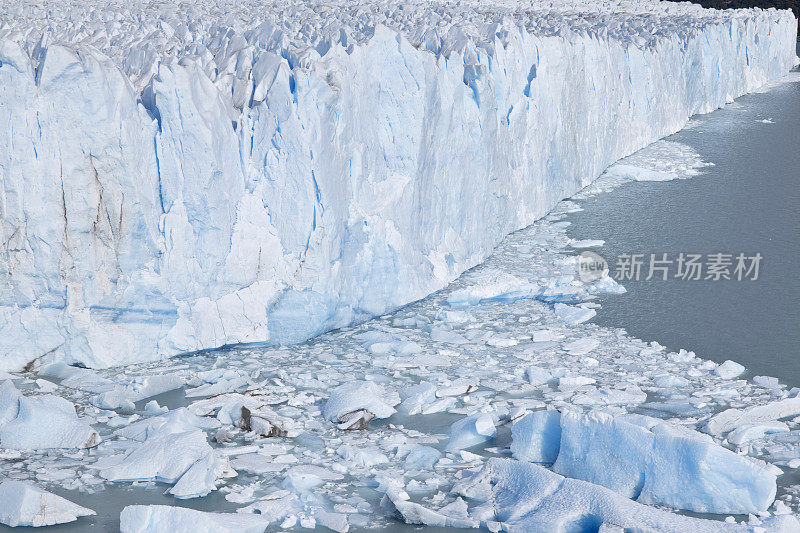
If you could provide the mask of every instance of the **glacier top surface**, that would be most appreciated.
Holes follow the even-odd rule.
[[[317,1],[297,0],[229,0],[182,2],[104,0],[28,1],[0,4],[0,37],[20,42],[35,62],[48,44],[91,45],[113,59],[137,86],[146,83],[158,62],[171,59],[192,58],[199,61],[212,78],[237,71],[247,59],[240,51],[267,50],[285,56],[295,67],[325,56],[334,43],[348,49],[369,39],[379,25],[402,33],[413,45],[446,57],[469,49],[468,43],[485,48],[505,41],[511,32],[523,30],[531,34],[568,36],[571,32],[626,41],[643,48],[662,38],[687,38],[706,25],[763,14],[762,10],[707,10],[696,4],[637,0],[600,1],[596,0],[545,1],[539,0],[502,0],[490,3],[484,0],[391,2],[334,0]]]

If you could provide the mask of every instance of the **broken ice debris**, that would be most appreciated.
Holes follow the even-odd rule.
[[[488,413],[478,413],[464,418],[456,422],[451,426],[450,433],[450,438],[447,445],[447,451],[456,451],[468,448],[490,440],[495,437],[496,431],[495,422],[493,416]]]
[[[324,408],[323,414],[326,419],[332,422],[341,423],[344,429],[362,429],[368,426],[370,420],[377,418],[387,418],[395,413],[394,406],[401,402],[399,396],[396,392],[388,393],[379,384],[369,381],[357,381],[344,384],[334,389]]]
[[[568,305],[561,303],[556,303],[554,306],[554,311],[557,317],[568,324],[576,325],[588,321],[596,315],[596,311],[594,309]]]
[[[731,360],[727,360],[714,369],[714,373],[718,376],[724,379],[732,379],[738,377],[746,370],[744,366]]]
[[[387,510],[388,514],[408,524],[455,528],[480,528],[480,521],[466,515],[466,510],[464,516],[453,516],[446,513],[444,509],[438,511],[430,510],[419,504],[408,500],[408,495],[403,492],[393,491],[388,491],[381,502],[381,506]],[[459,502],[464,503],[460,498]]]
[[[150,436],[123,457],[114,457],[107,459],[111,464],[100,464],[100,477],[114,482],[135,481],[156,481],[175,485],[169,492],[178,498],[190,498],[204,496],[216,488],[217,478],[227,475],[227,460],[217,455],[208,443],[204,432],[196,430],[183,433],[171,434],[157,434]]]
[[[101,440],[98,434],[89,425],[78,418],[74,405],[61,397],[46,395],[31,397],[25,396],[16,389],[11,381],[5,381],[0,386],[0,447],[19,450],[30,450],[60,448],[89,448],[97,445]]]
[[[26,526],[39,527],[71,522],[76,520],[80,517],[95,515],[93,510],[82,507],[54,494],[45,491],[30,483],[12,480],[7,480],[0,483],[0,523],[11,527]]]
[[[747,525],[702,519],[681,515],[638,503],[602,486],[585,481],[562,476],[536,464],[507,459],[492,458],[476,473],[457,483],[452,491],[474,501],[484,503],[471,509],[470,516],[487,524],[500,522],[495,530],[502,529],[511,533],[545,533],[555,531],[657,531],[661,533],[702,533],[753,532],[758,530]],[[800,526],[794,517],[777,517],[761,522],[772,531],[794,531]]]
[[[120,515],[120,533],[263,533],[270,522],[255,515],[228,513],[213,513],[178,507],[158,505],[135,505],[125,507]]]
[[[713,416],[699,426],[702,430],[713,435],[722,435],[744,425],[774,421],[800,414],[800,396],[797,396],[746,409],[728,409]]]
[[[741,456],[708,440],[707,436],[654,419],[641,416],[617,417],[601,412],[582,413],[573,409],[560,413],[556,411],[536,411],[516,422],[512,428],[512,452],[515,458],[537,462],[553,463],[553,470],[565,476],[584,480],[604,486],[641,503],[660,505],[700,512],[740,514],[766,511],[774,500],[776,492],[776,475],[751,458]]]

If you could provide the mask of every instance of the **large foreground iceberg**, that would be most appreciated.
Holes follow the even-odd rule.
[[[295,341],[387,311],[429,294],[483,260],[505,234],[527,225],[601,173],[612,162],[681,127],[691,114],[709,111],[787,72],[795,63],[796,20],[788,10],[712,11],[695,5],[624,0],[611,3],[592,0],[420,3],[261,1],[192,3],[190,7],[114,0],[0,4],[0,354],[0,369],[18,370],[37,358],[102,367],[236,343]]]
[[[776,492],[776,475],[766,465],[722,447],[699,433],[641,415],[613,416],[599,411],[584,413],[573,410],[558,411],[546,410],[531,413],[515,423],[512,429],[513,440],[511,448],[515,458],[537,462],[552,463],[553,470],[562,475],[599,484],[640,503],[653,504],[701,512],[739,514],[764,512],[772,505]]]

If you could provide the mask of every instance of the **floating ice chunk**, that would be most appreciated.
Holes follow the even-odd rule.
[[[589,338],[582,338],[563,345],[563,350],[565,351],[570,355],[578,356],[587,354],[594,350],[600,343],[597,339]]]
[[[387,393],[380,384],[370,381],[358,381],[344,384],[334,389],[324,408],[324,416],[328,421],[339,422],[342,416],[360,410],[367,410],[377,418],[387,418],[395,413],[394,406],[400,403],[398,393]]]
[[[205,496],[217,488],[217,481],[219,477],[227,476],[229,466],[227,458],[219,456],[215,453],[211,452],[202,457],[189,467],[187,471],[182,475],[174,486],[166,492],[180,499],[187,499],[201,497]]]
[[[584,240],[573,240],[569,243],[571,247],[580,249],[584,248],[601,247],[605,245],[605,240],[586,239]]]
[[[442,455],[438,450],[430,446],[416,445],[411,448],[405,455],[404,465],[406,470],[431,470]]]
[[[146,414],[152,415],[156,415],[163,414],[169,412],[169,408],[165,406],[160,406],[156,400],[150,400],[145,406],[144,410]]]
[[[379,464],[388,463],[389,461],[388,457],[384,454],[375,446],[364,446],[342,445],[337,450],[338,455],[347,461],[361,467],[371,467]]]
[[[241,416],[237,424],[246,431],[251,431],[261,436],[268,437],[274,437],[295,436],[297,432],[294,421],[290,418],[279,415],[265,406],[254,410],[251,410],[243,406],[240,408]]]
[[[117,409],[132,403],[154,396],[180,388],[184,383],[183,379],[176,375],[164,374],[166,375],[138,376],[122,384],[115,385],[113,389],[102,393],[92,400],[93,404],[104,409]]]
[[[475,474],[462,480],[452,490],[465,497],[483,502],[480,515],[483,520],[500,522],[502,529],[513,533],[599,530],[603,524],[616,526],[625,531],[657,531],[661,533],[704,533],[751,532],[755,530],[743,524],[733,524],[684,516],[638,503],[597,484],[562,476],[536,464],[506,459],[492,458]],[[477,515],[477,508],[473,508],[472,516]]]
[[[5,381],[0,386],[0,446],[11,449],[22,450],[30,450],[60,448],[89,448],[97,445],[101,440],[97,432],[84,422],[78,418],[74,405],[60,397],[49,395],[30,397],[22,395],[14,386],[11,381]]]
[[[137,446],[125,456],[116,464],[101,469],[100,476],[110,481],[143,481],[152,480],[171,484],[176,482],[195,463],[213,452],[206,439],[205,433],[198,430],[174,434],[155,434]]]
[[[257,453],[248,453],[237,456],[231,460],[231,467],[237,471],[244,471],[258,475],[273,472],[279,472],[287,466],[285,464],[275,463],[271,457]]]
[[[384,497],[381,504],[390,514],[408,524],[422,525],[453,528],[480,528],[480,521],[467,516],[459,517],[450,516],[441,511],[434,511],[426,508],[419,504],[410,501],[394,491],[388,491]]]
[[[433,383],[424,382],[407,388],[401,392],[402,401],[397,409],[409,415],[413,415],[421,413],[424,406],[428,405],[436,400],[436,394],[437,388]]]
[[[568,324],[576,325],[588,321],[596,315],[596,310],[589,308],[579,307],[568,305],[561,303],[556,303],[554,306],[554,311],[557,317]]]
[[[727,441],[734,445],[739,446],[752,440],[760,439],[769,434],[782,433],[789,432],[789,428],[785,423],[777,421],[769,422],[755,424],[746,424],[738,427],[727,435]]]
[[[714,373],[718,376],[724,379],[731,379],[735,378],[739,376],[745,371],[745,367],[740,364],[735,362],[731,360],[727,360],[721,364],[714,369]]]
[[[773,421],[794,416],[800,415],[800,397],[792,397],[766,404],[745,409],[728,409],[713,416],[700,425],[700,429],[714,435],[722,435],[741,426]]]
[[[447,445],[447,451],[456,451],[472,447],[492,439],[496,433],[494,417],[488,413],[478,413],[464,418],[456,422],[451,426],[450,433],[450,438]]]
[[[553,470],[565,476],[596,483],[642,503],[661,505],[700,512],[741,514],[765,511],[773,502],[776,491],[776,475],[754,461],[704,439],[696,438],[694,432],[677,431],[671,424],[660,423],[648,428],[602,412],[581,413],[572,409],[560,414],[560,440]],[[520,429],[511,433],[522,442],[512,444],[512,450],[517,450],[521,457],[552,459],[558,433],[551,418],[557,415],[538,412],[518,421]]]
[[[328,481],[335,481],[343,479],[343,475],[319,466],[313,465],[301,465],[292,467],[288,470],[281,486],[286,489],[299,493],[303,493]]]
[[[464,307],[477,305],[478,303],[492,301],[511,301],[523,298],[534,297],[540,290],[539,285],[502,271],[486,269],[473,275],[476,283],[464,289],[453,291],[447,298],[448,304],[454,307]]]
[[[120,515],[120,533],[264,533],[270,521],[255,515],[227,513],[213,513],[178,507],[158,505],[135,505],[125,507]]]
[[[93,510],[82,507],[54,494],[45,491],[30,483],[12,480],[0,481],[0,523],[12,527],[26,526],[37,527],[73,522],[80,517],[95,515]]]
[[[644,403],[647,399],[647,394],[635,385],[630,385],[623,389],[616,389],[612,388],[604,389],[597,389],[574,396],[571,401],[574,405],[591,406],[632,405]]]
[[[145,419],[131,424],[124,428],[115,431],[115,435],[141,442],[154,435],[175,434],[188,432],[199,429],[217,429],[220,425],[218,421],[198,416],[190,412],[185,408],[179,408],[165,414]]]
[[[771,389],[779,389],[781,386],[778,378],[770,376],[753,376],[753,382],[763,387]]]
[[[536,366],[531,366],[526,369],[525,375],[528,381],[531,385],[537,386],[545,384],[551,381],[553,378],[552,374],[548,371],[540,367]]]
[[[653,380],[654,385],[661,388],[668,388],[668,389],[685,387],[690,383],[687,379],[681,376],[677,376],[669,374],[654,377]]]
[[[569,391],[588,385],[594,384],[597,380],[584,376],[567,375],[558,378],[558,388],[563,391]]]

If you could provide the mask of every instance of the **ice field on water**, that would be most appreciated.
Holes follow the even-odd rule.
[[[566,215],[581,208],[566,196],[585,199],[630,180],[700,178],[707,165],[689,146],[661,140],[605,169],[615,161],[682,127],[693,113],[709,111],[786,73],[795,63],[796,22],[789,12],[750,10],[717,12],[691,5],[646,2],[482,3],[301,3],[187,4],[182,10],[159,4],[70,3],[0,5],[0,119],[13,133],[0,139],[3,247],[0,296],[0,498],[0,524],[43,525],[74,521],[72,530],[172,531],[262,531],[266,528],[402,529],[401,523],[508,531],[799,531],[800,488],[792,471],[800,465],[800,392],[764,375],[743,380],[744,367],[733,361],[718,364],[593,324],[598,296],[625,291],[608,276],[586,284],[576,278],[575,254],[603,242],[568,238]],[[179,353],[256,340],[261,343],[164,358]]]

